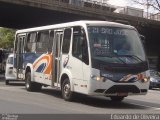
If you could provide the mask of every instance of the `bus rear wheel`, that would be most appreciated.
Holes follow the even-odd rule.
[[[27,74],[26,72],[25,86],[27,91],[31,91],[29,92],[36,91],[40,91],[42,87],[42,85],[38,83],[32,82],[31,79],[31,74],[29,71]]]
[[[71,86],[68,78],[65,78],[62,84],[62,96],[64,100],[68,101],[72,101],[73,99],[73,92],[71,90]]]
[[[110,97],[111,99],[111,101],[116,102],[120,102],[126,97],[122,96],[114,96]]]

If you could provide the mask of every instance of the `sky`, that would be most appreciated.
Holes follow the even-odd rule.
[[[147,9],[145,7],[138,4],[133,3],[133,1],[131,0],[108,0],[108,4],[109,3],[113,5],[125,7],[123,6],[131,6],[136,8],[145,9]],[[131,3],[131,1],[132,1],[132,2]]]
[[[143,9],[146,13],[147,11],[147,6],[145,6],[138,4],[134,3],[133,0],[90,0],[92,1],[96,1],[105,3],[109,3],[109,4],[121,7],[130,6],[136,8]],[[149,9],[149,13],[156,13],[159,11],[154,10],[151,6]]]
[[[108,3],[119,6],[127,6],[128,2],[128,0],[109,0]]]
[[[145,9],[144,7],[136,4],[132,2],[131,1],[133,0],[95,0],[97,1],[104,2],[105,3],[106,2],[112,5],[124,7],[125,6],[130,6],[138,8]],[[94,1],[96,1],[94,0],[92,0]]]

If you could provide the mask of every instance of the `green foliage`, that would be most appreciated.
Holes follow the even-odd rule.
[[[0,48],[13,48],[14,44],[14,40],[15,30],[7,28],[0,28]]]

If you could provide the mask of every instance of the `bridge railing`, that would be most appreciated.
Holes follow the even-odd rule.
[[[125,9],[127,8],[125,7],[114,6],[106,3],[98,2],[95,0],[22,0],[25,1],[33,3],[37,3],[49,5],[55,5],[64,7],[69,8],[76,8],[74,9],[84,10],[96,12],[111,13],[115,12],[119,14],[124,14],[133,16],[140,17],[147,19],[156,20],[156,21],[160,21],[160,12],[159,14],[155,14],[149,13],[143,11],[139,11],[139,13],[136,13],[136,7],[135,9],[135,13],[131,12]],[[117,12],[117,8],[118,9],[120,8],[122,9],[121,12]]]
[[[50,5],[55,4],[61,6],[69,6],[67,7],[71,6],[75,7],[79,8],[77,7],[83,8],[81,7],[89,9],[96,11],[94,10],[101,11],[99,10],[103,11],[112,12],[117,8],[115,6],[109,5],[105,3],[98,2],[93,0],[21,0],[24,1],[32,3],[38,3]]]

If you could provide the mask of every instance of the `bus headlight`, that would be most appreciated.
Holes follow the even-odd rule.
[[[150,77],[144,77],[141,81],[144,83],[148,82],[150,79]]]
[[[91,74],[91,78],[98,81],[104,81],[104,77],[92,75]]]
[[[145,72],[141,73],[137,75],[137,80],[138,80],[143,83],[145,83],[149,81],[150,79],[149,75]]]

